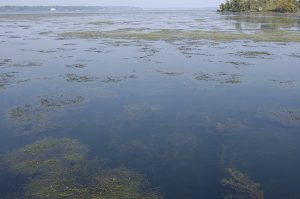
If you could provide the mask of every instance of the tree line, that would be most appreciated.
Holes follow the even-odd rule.
[[[279,12],[284,13],[286,12],[293,13],[298,11],[300,7],[299,0],[227,0],[226,2],[221,4],[219,10],[219,11],[244,12]]]

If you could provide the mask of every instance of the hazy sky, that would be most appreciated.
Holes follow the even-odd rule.
[[[0,0],[0,5],[85,5],[114,6],[127,6],[152,7],[186,7],[193,8],[204,7],[215,7],[219,4],[225,0]]]

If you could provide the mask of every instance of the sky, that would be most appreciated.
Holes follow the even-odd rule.
[[[84,5],[107,6],[135,6],[147,8],[155,8],[164,7],[168,8],[177,7],[192,8],[211,7],[215,7],[225,0],[0,0],[0,5]]]

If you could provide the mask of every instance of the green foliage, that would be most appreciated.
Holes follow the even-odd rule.
[[[226,2],[221,4],[220,7],[220,11],[242,12],[258,12],[262,11],[281,12],[291,12],[289,13],[297,12],[299,8],[299,2],[296,0],[227,0]]]

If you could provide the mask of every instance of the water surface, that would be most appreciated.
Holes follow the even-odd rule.
[[[72,139],[88,148],[85,164],[89,164],[89,160],[99,160],[96,166],[104,169],[125,168],[140,174],[147,180],[155,192],[167,199],[223,198],[227,195],[234,195],[239,193],[222,184],[222,179],[228,178],[228,168],[234,168],[259,184],[265,199],[299,199],[300,175],[300,133],[300,71],[300,20],[298,16],[289,15],[255,14],[249,15],[229,14],[225,15],[211,11],[135,11],[131,12],[82,13],[0,14],[0,152],[2,156],[0,178],[0,196],[4,198],[27,192],[29,182],[33,174],[15,168],[19,159],[9,158],[20,153],[11,152],[42,139]],[[37,170],[34,175],[42,175],[43,171]]]

